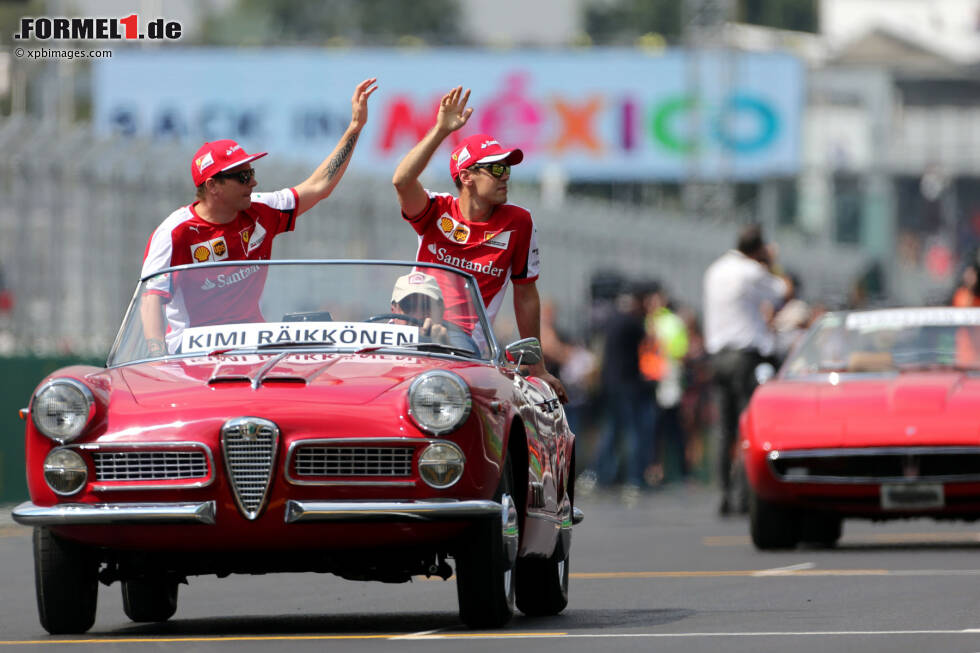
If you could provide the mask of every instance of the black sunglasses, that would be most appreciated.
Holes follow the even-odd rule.
[[[244,185],[249,184],[255,175],[255,168],[250,168],[236,172],[220,172],[213,175],[214,178],[229,179],[235,180]]]
[[[511,164],[491,163],[489,164],[477,164],[470,167],[474,169],[483,169],[488,171],[491,176],[499,179],[505,174],[509,175],[511,168]]]

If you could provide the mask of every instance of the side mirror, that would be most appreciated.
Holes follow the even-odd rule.
[[[542,359],[542,353],[540,341],[536,338],[531,337],[519,340],[510,344],[505,347],[505,354],[508,361],[520,365],[531,365],[539,363]]]
[[[776,373],[775,367],[770,362],[764,362],[757,365],[754,370],[755,379],[758,385],[762,385],[774,377]]]

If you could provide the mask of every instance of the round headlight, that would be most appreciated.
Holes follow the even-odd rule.
[[[415,422],[422,430],[437,435],[451,432],[463,423],[468,416],[471,408],[471,398],[469,390],[464,381],[456,375],[447,371],[435,370],[421,375],[414,380],[409,389],[409,412]]]
[[[44,478],[50,488],[59,495],[69,495],[78,492],[86,483],[88,472],[83,457],[76,452],[68,449],[55,449],[49,453],[44,462]]]
[[[31,415],[34,425],[43,435],[62,443],[72,440],[80,435],[91,417],[94,400],[91,391],[84,385],[72,379],[59,379],[47,384],[36,393],[31,408]]]
[[[437,442],[429,445],[420,456],[418,465],[420,477],[430,486],[437,489],[443,489],[451,486],[457,482],[462,475],[464,464],[464,457],[462,452],[455,444],[447,442]]]

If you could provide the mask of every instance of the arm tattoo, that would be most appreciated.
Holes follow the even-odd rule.
[[[331,180],[351,155],[359,134],[352,134],[342,146],[340,150],[328,163],[326,171],[328,181]]]

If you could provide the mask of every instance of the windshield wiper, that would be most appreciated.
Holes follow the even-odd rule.
[[[335,345],[329,345],[321,341],[288,341],[290,342],[272,343],[266,343],[249,346],[244,346],[219,348],[208,351],[206,355],[211,356],[223,355],[231,352],[285,348],[309,346],[319,346],[317,347],[328,346],[332,347]]]
[[[469,349],[436,342],[417,342],[398,345],[370,346],[359,349],[355,353],[360,354],[369,353],[380,350],[387,349],[414,349],[424,351],[444,352],[448,353],[459,354],[472,358],[476,357],[476,353]]]

